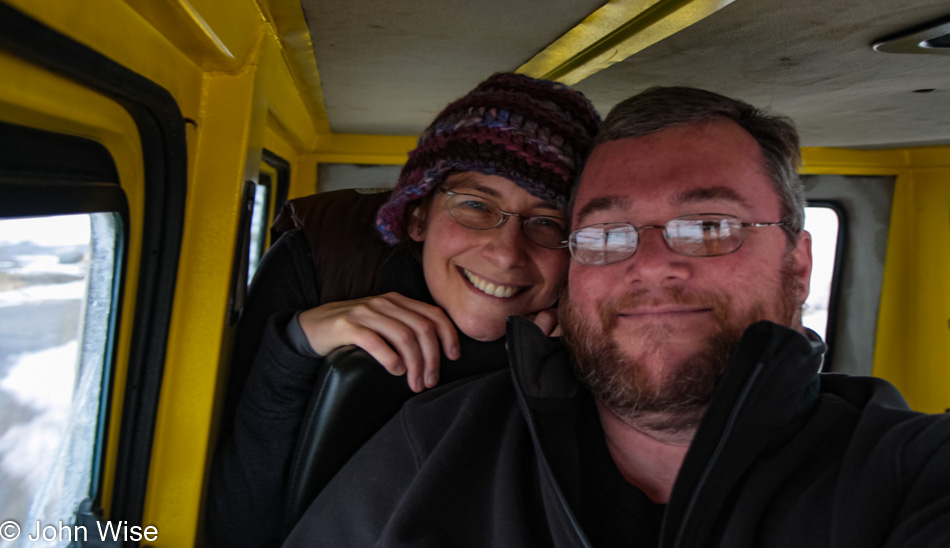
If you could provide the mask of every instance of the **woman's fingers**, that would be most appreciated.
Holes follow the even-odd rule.
[[[300,324],[315,350],[324,355],[334,348],[348,344],[355,344],[365,350],[393,374],[406,374],[410,388],[417,392],[437,384],[439,376],[440,346],[451,359],[459,357],[458,338],[454,325],[440,308],[393,293],[380,296],[328,304],[300,313]]]
[[[438,307],[410,299],[397,294],[392,294],[397,296],[397,304],[409,311],[414,312],[419,316],[408,314],[401,316],[413,329],[416,335],[416,341],[422,354],[422,361],[419,368],[411,367],[409,372],[410,378],[409,384],[420,391],[423,387],[432,388],[438,383],[441,358],[440,347],[447,357],[453,360],[458,359],[459,355],[458,335],[454,325],[445,313]]]
[[[558,322],[556,309],[552,308],[540,311],[531,318],[529,317],[541,330],[546,336],[553,337],[560,336],[561,332]]]
[[[430,334],[434,336],[433,340],[440,344],[445,355],[454,361],[460,357],[458,335],[455,326],[442,309],[436,306],[405,297],[397,293],[390,293],[385,296],[391,296],[398,305],[414,311],[429,320],[435,332]]]

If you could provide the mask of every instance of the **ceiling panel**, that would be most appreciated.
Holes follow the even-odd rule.
[[[494,72],[516,69],[604,4],[604,0],[555,0],[535,1],[485,0],[476,1],[442,0],[302,0],[310,30],[331,128],[336,133],[361,133],[407,135],[420,133],[448,102],[465,94],[479,82]]]
[[[736,0],[709,17],[576,84],[603,114],[619,101],[651,85],[691,85],[723,93],[792,117],[798,124],[805,146],[879,147],[901,145],[950,143],[950,55],[914,55],[875,52],[870,45],[881,37],[950,14],[947,0]],[[459,97],[491,73],[519,67],[604,4],[603,0],[489,1],[430,0],[354,1],[303,0],[332,131],[339,133],[417,135],[448,102]],[[936,93],[913,93],[933,87]]]
[[[738,0],[717,13],[576,85],[604,113],[619,101],[651,85],[683,85],[699,87],[743,99],[790,117],[797,123],[805,146],[845,146],[876,147],[900,144],[950,143],[950,55],[919,55],[878,53],[870,45],[882,36],[950,14],[950,6],[943,0],[834,0],[830,1]],[[921,88],[939,88],[936,93],[912,93]]]

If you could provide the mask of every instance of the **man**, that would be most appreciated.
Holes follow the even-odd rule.
[[[817,374],[825,345],[801,327],[800,309],[807,295],[811,264],[810,237],[803,229],[803,194],[795,169],[799,160],[797,134],[787,120],[766,116],[748,105],[702,90],[655,87],[618,105],[605,120],[573,201],[572,264],[559,315],[569,352],[521,319],[509,319],[508,343],[512,369],[433,391],[411,401],[341,472],[313,504],[288,541],[288,545],[537,546],[950,546],[950,417],[912,413],[892,386],[878,379]]]

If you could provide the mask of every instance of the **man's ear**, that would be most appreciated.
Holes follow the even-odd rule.
[[[812,239],[809,232],[804,230],[798,235],[794,250],[792,251],[795,262],[795,269],[796,287],[800,288],[801,293],[798,297],[801,303],[804,303],[807,298],[810,291],[810,279],[812,268]]]
[[[408,229],[408,234],[410,238],[417,242],[422,242],[425,240],[426,228],[426,223],[420,206],[415,207],[412,212],[409,220]]]

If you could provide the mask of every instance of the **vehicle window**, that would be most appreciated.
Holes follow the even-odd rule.
[[[259,181],[255,186],[250,225],[250,238],[248,252],[248,264],[247,283],[250,284],[266,247],[267,233],[270,223],[271,182],[269,176],[262,173]]]
[[[398,179],[402,167],[397,165],[375,165],[353,164],[321,163],[318,166],[318,192],[325,192],[348,188],[362,189],[392,188]]]
[[[75,510],[92,492],[104,369],[109,361],[109,342],[120,228],[120,224],[113,212],[0,219],[0,493],[0,517],[23,525],[19,546],[33,545],[26,534],[30,523],[73,523]]]
[[[832,284],[834,276],[839,236],[839,217],[837,212],[830,207],[816,206],[808,206],[805,213],[805,228],[812,236],[812,249],[813,265],[810,284],[810,292],[803,311],[803,324],[825,338],[828,333],[828,322],[831,303]]]

